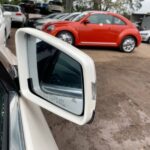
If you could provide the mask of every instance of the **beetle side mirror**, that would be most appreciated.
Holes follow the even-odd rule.
[[[88,56],[79,50],[69,44],[58,39],[41,31],[35,29],[27,28],[19,29],[16,34],[16,47],[18,62],[18,67],[20,87],[22,96],[26,99],[31,101],[40,106],[62,117],[78,124],[82,125],[89,122],[92,118],[95,110],[96,98],[96,79],[95,66],[93,60]]]
[[[83,21],[83,25],[84,23],[85,25],[90,23],[90,21],[86,19]]]

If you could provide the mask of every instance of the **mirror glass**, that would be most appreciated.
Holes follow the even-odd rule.
[[[38,39],[36,41],[36,60],[37,70],[38,71],[33,72],[34,68],[31,68],[31,69],[33,73],[37,72],[38,78],[37,76],[38,83],[36,80],[32,79],[33,89],[35,93],[46,100],[74,114],[78,115],[82,115],[83,113],[84,98],[83,94],[84,92],[83,73],[82,68],[79,62],[78,62],[60,50],[49,44],[45,42]]]

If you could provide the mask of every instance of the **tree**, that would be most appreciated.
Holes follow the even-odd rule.
[[[73,7],[73,0],[63,0],[63,4],[66,12],[71,12]]]
[[[0,0],[0,4],[5,4],[9,2],[8,0]]]
[[[91,9],[95,10],[106,11],[113,11],[119,13],[127,13],[129,14],[133,12],[131,11],[135,11],[141,8],[142,4],[140,3],[145,0],[91,0],[93,3],[93,5],[91,5]],[[80,3],[81,4],[83,1],[88,1],[86,0],[80,0]],[[77,0],[75,1],[79,1],[79,0]],[[78,5],[80,6],[82,5],[80,5]],[[86,7],[85,8],[86,10]]]
[[[11,0],[11,4],[18,5],[21,1],[22,0]]]

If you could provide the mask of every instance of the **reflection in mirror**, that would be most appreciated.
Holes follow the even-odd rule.
[[[83,94],[84,92],[83,87],[83,75],[82,68],[79,62],[78,62],[72,58],[56,48],[51,45],[50,45],[45,42],[38,39],[37,41],[36,39],[36,50],[37,66],[38,80],[39,88],[37,88],[37,83],[35,83],[36,85],[35,87],[33,82],[33,84],[34,92],[38,95],[42,97],[46,100],[74,114],[79,115],[83,114],[84,97]]]

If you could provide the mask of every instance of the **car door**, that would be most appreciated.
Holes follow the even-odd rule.
[[[103,45],[108,43],[109,41],[110,30],[112,21],[112,16],[106,15],[107,14],[95,13],[97,14],[92,14],[85,20],[89,21],[86,23],[82,22],[79,28],[79,36],[81,43],[86,44],[92,44]]]
[[[115,43],[119,42],[117,41],[120,35],[124,30],[128,28],[127,23],[126,25],[126,21],[125,23],[121,18],[114,16],[113,15],[113,20],[111,25],[109,37],[110,38],[109,41]]]
[[[23,98],[32,102],[43,108],[44,108],[68,120],[81,125],[85,124],[93,120],[95,110],[96,100],[96,79],[95,66],[93,60],[87,55],[80,51],[74,47],[54,37],[36,29],[25,28],[17,30],[16,39],[16,47],[18,63],[19,80],[21,93]]]

